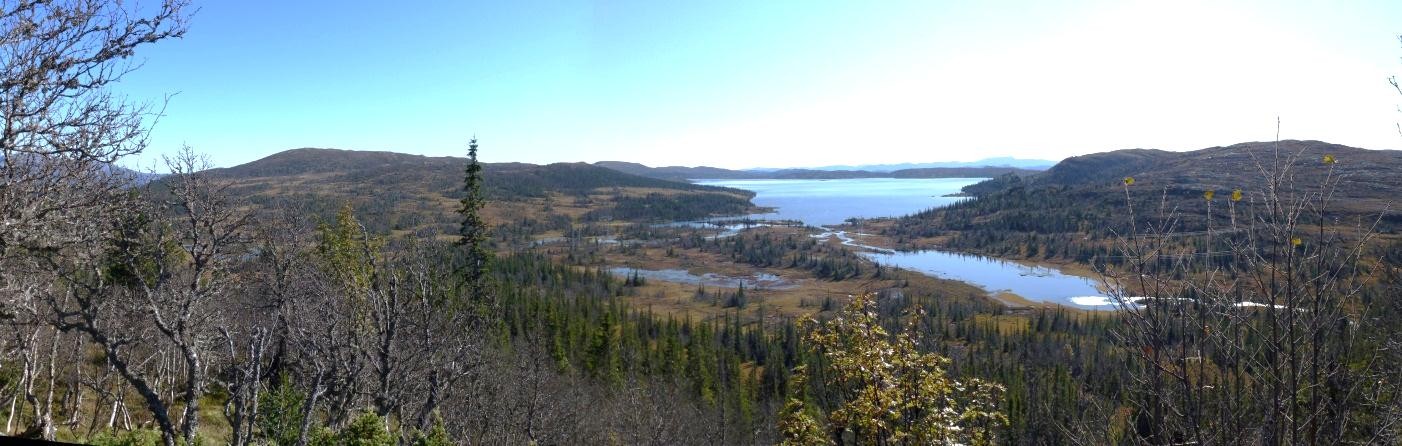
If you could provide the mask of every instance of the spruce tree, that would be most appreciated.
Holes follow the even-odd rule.
[[[486,303],[490,301],[489,274],[489,266],[492,256],[489,246],[489,227],[480,213],[486,201],[482,191],[483,180],[482,169],[477,157],[478,140],[474,137],[470,142],[464,182],[464,196],[458,211],[462,218],[457,245],[463,248],[464,259],[461,276],[465,294],[470,299],[479,303]]]

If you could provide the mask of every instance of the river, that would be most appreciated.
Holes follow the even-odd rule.
[[[774,208],[774,212],[749,216],[756,219],[793,220],[824,229],[853,218],[896,217],[951,204],[963,199],[949,196],[982,179],[906,179],[878,178],[874,179],[811,180],[697,180],[698,184],[738,188],[755,192],[754,203],[759,206]],[[898,252],[857,244],[845,233],[828,230],[817,237],[839,237],[847,244],[863,250],[863,255],[883,265],[897,267],[936,277],[961,281],[979,286],[992,294],[1007,292],[1031,301],[1051,303],[1085,309],[1108,310],[1114,307],[1100,289],[1099,279],[1074,275],[1053,268],[1035,267],[988,257],[933,250],[906,252]]]

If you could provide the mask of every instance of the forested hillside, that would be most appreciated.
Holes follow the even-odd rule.
[[[1375,229],[1387,237],[1402,229],[1402,213],[1384,212],[1402,192],[1402,152],[1367,150],[1314,141],[1250,142],[1187,152],[1172,152],[1134,149],[1079,156],[1066,159],[1045,172],[1033,176],[996,178],[964,188],[978,198],[884,223],[882,232],[906,247],[937,246],[1014,258],[1059,259],[1088,263],[1093,257],[1112,258],[1112,236],[1129,232],[1123,180],[1133,178],[1133,190],[1144,192],[1131,197],[1141,218],[1162,211],[1172,214],[1177,233],[1200,233],[1208,228],[1206,191],[1214,191],[1221,200],[1239,189],[1250,203],[1252,197],[1276,187],[1283,194],[1329,181],[1335,192],[1329,197],[1334,224]],[[1278,171],[1284,166],[1322,160],[1327,155],[1338,161],[1327,170],[1296,168],[1277,175],[1275,186],[1266,172]],[[1218,223],[1229,218],[1220,205],[1212,218]]]
[[[441,231],[454,225],[453,211],[462,194],[459,177],[464,158],[423,156],[398,153],[305,148],[285,151],[244,165],[210,170],[210,176],[231,182],[229,192],[260,206],[290,206],[329,220],[342,205],[349,203],[371,228],[381,232],[435,227]],[[588,213],[593,219],[610,218],[632,221],[669,221],[742,214],[751,210],[753,192],[642,177],[581,163],[559,163],[540,166],[520,163],[483,164],[484,194],[494,203],[486,210],[493,225],[518,223],[523,219],[548,223],[558,216],[573,218]],[[678,200],[688,202],[688,206],[677,206]]]
[[[869,225],[906,247],[931,246],[1011,258],[1076,263],[1102,277],[1118,305],[1121,326],[1109,332],[1125,350],[1130,383],[1121,397],[1135,420],[1136,444],[1223,444],[1242,441],[1242,434],[1264,444],[1373,443],[1390,432],[1347,438],[1376,429],[1391,432],[1393,424],[1380,420],[1402,413],[1396,387],[1398,356],[1386,351],[1402,330],[1402,305],[1398,257],[1400,222],[1391,203],[1402,191],[1402,152],[1365,150],[1315,141],[1282,141],[1278,143],[1247,143],[1180,153],[1140,150],[1112,152],[1069,158],[1043,174],[1027,178],[1003,176],[967,189],[975,198],[951,206]]]

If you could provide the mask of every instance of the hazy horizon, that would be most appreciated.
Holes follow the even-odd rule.
[[[640,164],[653,168],[684,167],[688,168],[705,167],[744,171],[764,171],[789,169],[810,170],[830,170],[903,165],[943,164],[969,164],[961,167],[1021,167],[1025,164],[1035,165],[1040,162],[1042,166],[1049,167],[1071,157],[1117,150],[1146,149],[1142,147],[1126,147],[1126,148],[1076,154],[1054,159],[1042,158],[1028,158],[999,155],[967,160],[914,159],[906,161],[882,163],[841,162],[834,164],[812,165],[777,165],[728,167],[716,164],[653,164],[626,159],[563,159],[537,162],[512,160],[481,159],[485,163],[508,163],[517,162],[541,165],[560,163],[580,163],[593,164],[601,162],[623,162]],[[214,164],[211,168],[227,168],[254,162],[283,152],[306,149],[366,152],[385,152],[433,157],[466,158],[466,142],[462,153],[452,154],[426,153],[402,150],[382,149],[353,149],[330,147],[299,147],[269,152],[255,158],[233,164],[220,164],[216,153],[195,151],[200,154],[207,155]],[[143,172],[166,172],[158,158],[166,153],[148,153],[121,159],[118,164],[125,168]],[[1209,146],[1176,151],[1189,151],[1247,143],[1261,143],[1270,141],[1240,141],[1232,143]],[[1019,161],[1018,165],[997,162],[1009,158]],[[1367,150],[1402,150],[1397,148],[1378,149],[1363,147],[1354,147]],[[1315,140],[1325,143],[1334,143],[1330,141]],[[145,164],[136,164],[138,160]],[[1306,138],[1298,140],[1313,140]]]
[[[790,165],[723,167],[707,164],[686,165],[650,164],[624,159],[600,159],[596,160],[566,159],[538,162],[530,162],[510,160],[503,161],[484,159],[484,163],[500,163],[523,162],[533,164],[575,163],[624,162],[642,164],[648,167],[658,168],[669,167],[713,167],[734,170],[747,170],[754,171],[792,169],[820,169],[829,170],[841,168],[864,168],[886,166],[907,165],[976,163],[967,167],[1004,167],[998,161],[1012,158],[1020,164],[1043,163],[1048,167],[1062,160],[1021,158],[1001,156],[992,156],[968,161],[948,160],[916,160],[888,163],[863,163],[855,162],[820,165]],[[215,153],[203,152],[196,149],[197,154],[207,155],[214,164],[211,168],[228,168],[253,162],[285,152],[304,149],[352,151],[357,152],[383,152],[434,157],[466,158],[466,149],[461,154],[434,154],[400,150],[378,149],[364,149],[325,147],[298,147],[271,152],[256,158],[234,164],[219,164]],[[145,153],[122,159],[118,164],[125,168],[141,171],[151,171],[164,172],[162,161],[155,158],[167,153]],[[979,164],[986,161],[993,164]],[[138,159],[145,164],[137,164]]]
[[[158,103],[172,93],[148,152],[123,164],[142,167],[186,144],[211,155],[216,165],[229,167],[295,147],[325,147],[460,156],[473,133],[481,137],[486,162],[629,161],[653,166],[788,167],[971,160],[1004,156],[1055,161],[1073,155],[1131,148],[1185,150],[1274,139],[1279,116],[1281,139],[1312,139],[1371,149],[1400,149],[1398,97],[1385,78],[1401,72],[1402,5],[1390,2],[1315,3],[1243,1],[1222,2],[1089,1],[1051,5],[1033,2],[831,4],[817,7],[807,2],[732,2],[689,4],[566,2],[562,4],[432,2],[411,8],[373,2],[326,3],[228,2],[203,4],[186,37],[138,52],[143,66],[111,89],[133,100]]]

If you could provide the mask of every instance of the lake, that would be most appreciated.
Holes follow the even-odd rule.
[[[983,178],[920,179],[869,178],[865,179],[802,180],[694,180],[698,184],[728,187],[753,191],[757,194],[752,201],[759,206],[776,208],[775,212],[749,216],[756,219],[796,220],[812,226],[839,225],[850,218],[892,217],[906,215],[930,208],[949,205],[965,198],[944,196],[959,193],[962,187],[979,182]]]
[[[905,179],[878,178],[874,179],[812,180],[697,180],[696,183],[749,190],[757,193],[753,200],[756,205],[775,208],[774,212],[750,216],[758,219],[795,220],[819,227],[841,224],[849,218],[896,217],[958,202],[964,198],[944,197],[982,179]],[[1053,268],[1033,267],[988,257],[940,251],[897,252],[856,244],[846,233],[830,231],[814,237],[837,237],[850,246],[865,249],[864,256],[884,265],[898,267],[932,276],[974,284],[992,293],[1009,292],[1032,301],[1053,303],[1075,308],[1108,310],[1114,307],[1100,290],[1098,279],[1067,274]]]
[[[1113,309],[1111,302],[1097,287],[1098,280],[1064,273],[1053,268],[1029,266],[994,258],[957,253],[937,251],[918,251],[913,252],[879,253],[864,253],[865,256],[883,265],[893,266],[937,277],[956,280],[977,285],[991,292],[1009,292],[1033,301],[1054,303],[1070,307],[1089,309]]]

